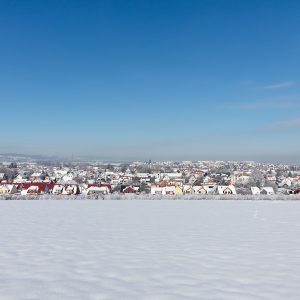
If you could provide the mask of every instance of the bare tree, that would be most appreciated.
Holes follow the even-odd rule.
[[[256,186],[260,188],[264,186],[265,184],[265,179],[263,175],[260,171],[255,168],[254,168],[251,173],[247,186]]]

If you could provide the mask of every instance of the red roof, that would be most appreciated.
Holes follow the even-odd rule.
[[[123,189],[123,193],[136,193],[136,191],[133,187],[129,186],[127,186],[127,187]]]
[[[87,184],[87,188],[94,187],[107,187],[110,191],[111,189],[111,185],[109,184],[103,183],[101,184]]]
[[[19,184],[21,185],[23,190],[26,190],[30,188],[31,187],[38,187],[37,191],[34,191],[34,193],[41,194],[41,193],[45,193],[45,191],[48,187],[49,190],[54,188],[54,184],[50,184],[45,182],[27,182],[25,183]]]

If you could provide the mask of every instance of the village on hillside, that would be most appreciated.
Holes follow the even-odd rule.
[[[124,162],[112,163],[92,161],[63,162],[53,161],[42,161],[30,159],[25,159],[18,161],[10,161],[2,157],[0,164],[0,195],[40,195],[47,194],[55,196],[60,195],[84,195],[93,197],[104,196],[109,194],[164,195],[204,194],[211,195],[269,195],[278,194],[287,195],[300,193],[300,167],[281,164],[266,164],[253,162],[237,161],[191,161],[173,162],[169,161],[159,162]]]

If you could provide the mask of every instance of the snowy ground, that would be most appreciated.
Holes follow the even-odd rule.
[[[255,201],[154,201],[0,201],[0,300],[44,300],[49,299],[58,300],[113,299],[122,300],[209,299],[224,300],[300,299],[300,202]]]

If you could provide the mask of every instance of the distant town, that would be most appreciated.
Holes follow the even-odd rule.
[[[0,196],[10,195],[31,196],[49,195],[74,196],[82,195],[92,199],[102,199],[111,194],[133,194],[142,196],[147,194],[155,196],[195,195],[199,194],[206,195],[272,195],[276,194],[289,195],[300,193],[300,167],[295,165],[260,163],[249,161],[168,161],[157,162],[155,161],[113,162],[85,161],[70,161],[64,162],[53,160],[41,160],[40,158],[0,156]]]

